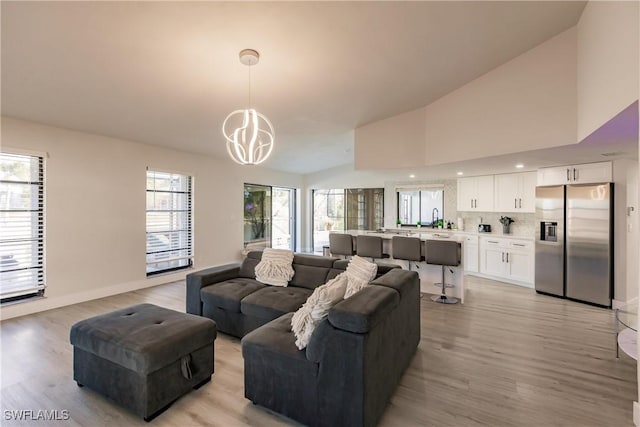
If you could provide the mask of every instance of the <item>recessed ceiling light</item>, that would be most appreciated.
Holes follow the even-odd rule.
[[[515,167],[519,169],[523,168],[525,166],[522,164],[516,164]]]
[[[411,178],[415,178],[415,174],[412,174],[408,176]]]
[[[463,172],[462,171],[458,171],[457,174],[458,176],[462,176],[463,174]]]

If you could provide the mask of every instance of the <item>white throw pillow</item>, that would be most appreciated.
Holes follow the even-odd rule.
[[[327,316],[330,309],[337,303],[343,299],[347,285],[347,277],[345,272],[325,284],[316,288],[299,310],[294,313],[291,323],[293,332],[296,338],[295,343],[298,349],[302,350],[307,346],[314,330],[318,323]]]
[[[265,248],[263,252],[261,260],[255,268],[256,280],[265,284],[286,287],[295,274],[292,265],[294,257],[294,253],[290,250]]]
[[[370,262],[363,258],[356,255],[351,258],[346,270],[347,280],[348,278],[346,291],[344,298],[348,298],[359,291],[366,286],[374,279],[377,273],[377,264]]]

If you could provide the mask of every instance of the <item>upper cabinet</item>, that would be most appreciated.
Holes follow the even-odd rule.
[[[494,177],[492,176],[484,176],[464,178],[458,179],[457,208],[458,211],[476,211],[489,212],[494,210]]]
[[[528,172],[524,173],[519,173],[495,175],[495,210],[499,212],[535,212],[535,189],[537,180],[537,176],[536,172]]]
[[[612,182],[612,166],[611,162],[598,162],[585,164],[564,166],[560,167],[543,168],[538,170],[537,179],[537,185],[541,186],[571,184]]]

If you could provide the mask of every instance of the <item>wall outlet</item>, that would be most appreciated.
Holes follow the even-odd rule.
[[[639,403],[634,401],[633,404],[633,420],[634,424],[636,427],[640,427],[640,405]]]

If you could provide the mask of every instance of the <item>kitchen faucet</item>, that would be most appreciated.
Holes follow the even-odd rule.
[[[437,208],[433,208],[432,213],[432,222],[431,224],[432,228],[436,228],[437,226],[438,216],[439,212]],[[435,215],[435,220],[434,218]]]

